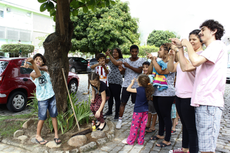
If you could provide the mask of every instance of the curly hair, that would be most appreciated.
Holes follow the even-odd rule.
[[[33,60],[34,60],[38,57],[40,57],[42,59],[43,63],[42,67],[43,66],[47,65],[46,64],[46,60],[44,56],[42,54],[38,53],[33,56]]]
[[[148,76],[144,74],[140,74],[142,75],[139,75],[138,80],[139,84],[143,87],[145,88],[146,96],[147,100],[151,100],[151,97],[154,92],[154,88],[153,87],[151,83],[150,85],[150,80]]]
[[[200,27],[201,28],[204,26],[208,28],[212,31],[218,30],[217,31],[217,33],[216,31],[215,36],[216,40],[221,40],[221,38],[224,34],[225,31],[223,26],[217,21],[211,20],[207,20],[201,24]]]

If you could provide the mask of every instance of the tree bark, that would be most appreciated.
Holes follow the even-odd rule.
[[[62,73],[62,68],[64,68],[66,78],[68,78],[69,66],[68,57],[68,53],[71,47],[71,42],[73,31],[73,25],[70,19],[70,12],[69,1],[63,0],[57,0],[57,4],[56,23],[56,28],[55,32],[49,35],[45,40],[43,44],[45,50],[45,54],[44,55],[47,61],[48,70],[51,78],[51,80],[55,94],[58,112],[65,112],[67,108],[67,92],[65,86],[64,79]]]

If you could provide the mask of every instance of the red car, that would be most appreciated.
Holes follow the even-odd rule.
[[[27,103],[27,99],[28,99],[33,96],[32,94],[35,90],[35,86],[33,82],[30,79],[30,74],[32,70],[33,69],[27,69],[20,66],[24,65],[25,58],[4,58],[0,59],[0,104],[7,104],[7,108],[11,111],[13,111],[17,112],[21,111],[25,108]],[[79,83],[79,78],[76,74],[69,72],[68,79],[67,81],[70,92],[73,93],[77,92],[78,87]]]

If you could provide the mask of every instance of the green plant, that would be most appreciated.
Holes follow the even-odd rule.
[[[74,105],[74,110],[76,114],[77,119],[80,125],[84,124],[85,123],[89,124],[89,117],[91,114],[92,113],[90,109],[90,96],[88,100],[89,101],[76,102],[78,101],[77,97],[73,94],[70,95],[72,96],[70,96]],[[58,130],[60,129],[62,133],[63,134],[74,128],[75,128],[76,124],[74,114],[70,103],[70,99],[68,98],[67,97],[68,105],[68,112],[67,110],[64,114],[63,112],[59,114],[58,113],[57,120],[58,126]],[[48,118],[48,125],[52,133],[53,130],[52,119],[53,118]]]
[[[25,54],[30,53],[34,51],[34,47],[33,45],[25,44],[4,44],[1,46],[1,50],[4,52],[15,53],[22,52],[20,53]]]
[[[34,96],[30,97],[32,99],[30,103],[26,104],[31,107],[31,114],[36,115],[34,116],[38,116],[38,101],[36,97],[36,92],[32,93],[32,95]]]

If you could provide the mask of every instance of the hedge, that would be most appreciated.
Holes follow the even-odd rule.
[[[1,46],[1,50],[4,52],[15,53],[19,53],[20,50],[22,54],[32,53],[34,51],[34,47],[33,45],[25,44],[5,44]]]

